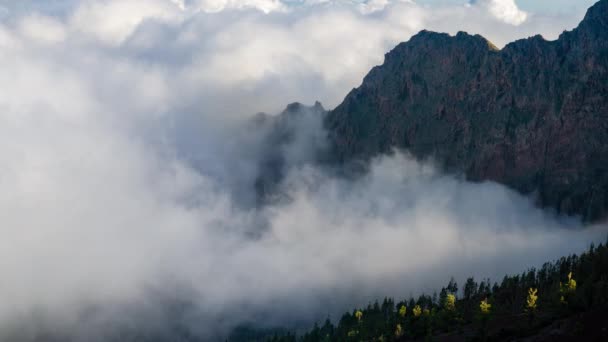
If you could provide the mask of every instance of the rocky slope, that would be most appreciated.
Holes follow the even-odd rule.
[[[381,153],[389,153],[394,147],[406,149],[419,158],[433,157],[445,170],[465,174],[467,179],[475,181],[493,180],[525,193],[536,193],[540,204],[554,208],[561,213],[581,216],[588,220],[597,220],[608,215],[608,0],[601,0],[590,9],[579,26],[572,31],[565,32],[555,41],[548,41],[539,36],[516,41],[499,50],[483,37],[460,32],[455,36],[423,31],[396,47],[386,55],[384,64],[371,70],[360,87],[351,91],[339,106],[327,114],[325,123],[328,130],[334,157],[341,163],[368,158]]]
[[[261,153],[258,168],[258,175],[254,184],[258,201],[257,205],[263,205],[273,201],[282,199],[283,195],[278,190],[277,186],[284,177],[288,167],[299,166],[312,161],[322,161],[327,149],[327,141],[323,127],[323,119],[328,113],[318,101],[312,106],[306,106],[298,102],[289,104],[279,115],[268,115],[264,113],[258,113],[254,119],[252,128],[263,133],[262,147],[263,153]]]

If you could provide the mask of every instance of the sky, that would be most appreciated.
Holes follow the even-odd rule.
[[[578,1],[570,0],[516,0],[515,2],[518,7],[525,11],[538,12],[545,13],[550,12],[567,13],[573,11],[585,10],[596,2],[593,0],[576,0]],[[463,4],[469,2],[465,0],[418,0],[417,2],[421,4],[437,5],[440,4]]]
[[[573,9],[583,10],[591,6],[596,1],[592,0],[581,0],[577,1],[569,0],[516,0],[515,2],[522,10],[531,11],[550,11],[567,12]],[[26,3],[33,5],[37,8],[56,8],[68,6],[74,0],[49,0],[45,1],[27,0],[17,1],[22,6]],[[453,4],[457,5],[469,3],[472,1],[464,0],[417,0],[416,2],[422,5],[432,5]],[[307,0],[284,0],[284,4],[294,6],[300,5]],[[2,0],[0,3],[6,5],[16,2],[11,0]],[[366,2],[359,0],[353,0],[353,2]],[[189,1],[185,1],[187,4]]]
[[[495,183],[472,184],[436,171],[432,160],[417,162],[404,151],[372,160],[369,173],[360,179],[348,181],[313,163],[315,153],[326,148],[320,116],[308,112],[288,123],[295,134],[290,144],[269,147],[272,125],[253,118],[257,112],[277,113],[294,100],[309,104],[317,100],[332,109],[393,46],[425,28],[453,33],[463,30],[482,34],[499,46],[540,32],[549,40],[576,26],[585,14],[582,8],[557,13],[506,0],[482,0],[468,4],[422,4],[406,1],[361,2],[310,0],[290,4],[272,0],[112,0],[0,1],[0,215],[0,340],[29,341],[49,330],[77,341],[107,340],[117,328],[132,327],[151,333],[163,333],[168,320],[163,304],[170,301],[188,302],[190,310],[177,318],[203,336],[221,336],[242,322],[302,326],[387,295],[402,297],[439,288],[452,276],[500,277],[567,254],[582,251],[593,241],[606,240],[606,224],[584,225],[576,218],[568,218],[534,207],[534,197],[525,197]],[[285,160],[284,176],[273,201],[261,207],[255,205],[255,183],[266,161],[277,156]]]
[[[577,1],[576,9],[554,5],[564,11],[550,11],[545,8],[527,10],[512,0],[481,0],[469,3],[451,1],[425,4],[406,0],[375,0],[366,2],[343,0],[308,0],[290,1],[268,0],[128,0],[121,2],[105,0],[60,0],[46,1],[30,0],[12,1],[0,0],[0,17],[7,27],[19,27],[33,38],[72,42],[78,38],[80,45],[95,42],[118,51],[129,50],[161,63],[173,58],[190,59],[190,66],[199,63],[198,74],[205,79],[218,78],[211,93],[233,85],[240,88],[239,101],[215,103],[214,99],[223,97],[209,93],[207,106],[222,111],[244,115],[252,111],[277,112],[287,103],[295,101],[311,103],[319,99],[328,109],[336,106],[348,91],[357,85],[371,67],[382,63],[384,53],[422,29],[446,32],[454,34],[461,30],[474,34],[481,34],[500,47],[511,41],[540,33],[547,39],[556,39],[561,32],[574,28],[585,14],[584,1]],[[259,85],[270,92],[273,86],[279,87],[284,97],[261,96]],[[249,24],[256,30],[245,30]],[[193,82],[196,72],[189,77]],[[217,49],[213,55],[208,49]]]

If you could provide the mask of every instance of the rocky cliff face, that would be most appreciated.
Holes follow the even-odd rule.
[[[284,111],[275,116],[259,113],[254,120],[252,129],[263,132],[262,148],[263,152],[260,156],[258,167],[258,175],[254,184],[259,206],[282,197],[277,191],[277,186],[284,177],[288,167],[299,166],[314,161],[323,161],[323,155],[327,154],[327,141],[323,127],[323,119],[327,112],[320,103],[316,102],[313,106],[306,106],[297,102],[288,105]]]
[[[454,36],[423,31],[396,47],[386,55],[384,64],[371,70],[359,88],[352,90],[341,104],[327,115],[326,122],[335,158],[341,162],[364,159],[399,148],[407,149],[418,158],[432,157],[449,172],[462,172],[472,181],[493,180],[525,193],[537,193],[540,204],[554,208],[561,213],[582,216],[587,220],[596,220],[608,215],[608,0],[601,0],[590,9],[583,21],[575,30],[563,33],[557,41],[546,41],[540,35],[513,42],[499,50],[482,37],[461,32]]]

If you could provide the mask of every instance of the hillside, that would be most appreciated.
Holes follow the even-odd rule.
[[[561,258],[554,262],[547,262],[539,269],[530,269],[519,275],[506,276],[498,283],[486,278],[478,283],[474,278],[468,278],[464,284],[459,284],[453,279],[437,293],[396,301],[392,297],[345,313],[335,325],[328,319],[321,325],[316,324],[310,331],[298,336],[292,333],[279,332],[262,334],[254,331],[233,336],[230,340],[287,342],[348,341],[405,341],[416,340],[449,341],[571,341],[575,340],[594,341],[605,341],[608,337],[608,246],[601,244],[596,247],[592,245],[586,253]]]

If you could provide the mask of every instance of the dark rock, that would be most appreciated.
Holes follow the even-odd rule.
[[[257,128],[265,132],[263,140],[263,154],[260,158],[258,174],[254,186],[256,191],[258,205],[263,205],[273,201],[281,199],[282,194],[276,191],[280,182],[285,176],[286,168],[313,162],[321,162],[327,148],[326,139],[322,129],[323,120],[327,112],[323,107],[321,103],[317,101],[312,107],[296,102],[289,104],[279,115],[270,115],[262,114],[263,119],[259,118],[260,114],[254,118]]]
[[[343,163],[355,160],[366,160],[378,154],[390,152],[394,148],[406,149],[419,158],[432,156],[449,172],[465,173],[468,179],[474,181],[493,180],[526,194],[537,193],[540,205],[554,207],[560,213],[583,216],[586,220],[597,220],[608,215],[608,0],[601,0],[590,9],[577,29],[564,33],[555,41],[547,41],[540,35],[516,41],[499,50],[483,37],[460,32],[455,36],[423,31],[397,46],[385,56],[384,64],[372,69],[359,88],[353,89],[341,104],[327,115],[325,123],[328,130],[334,158]]]

